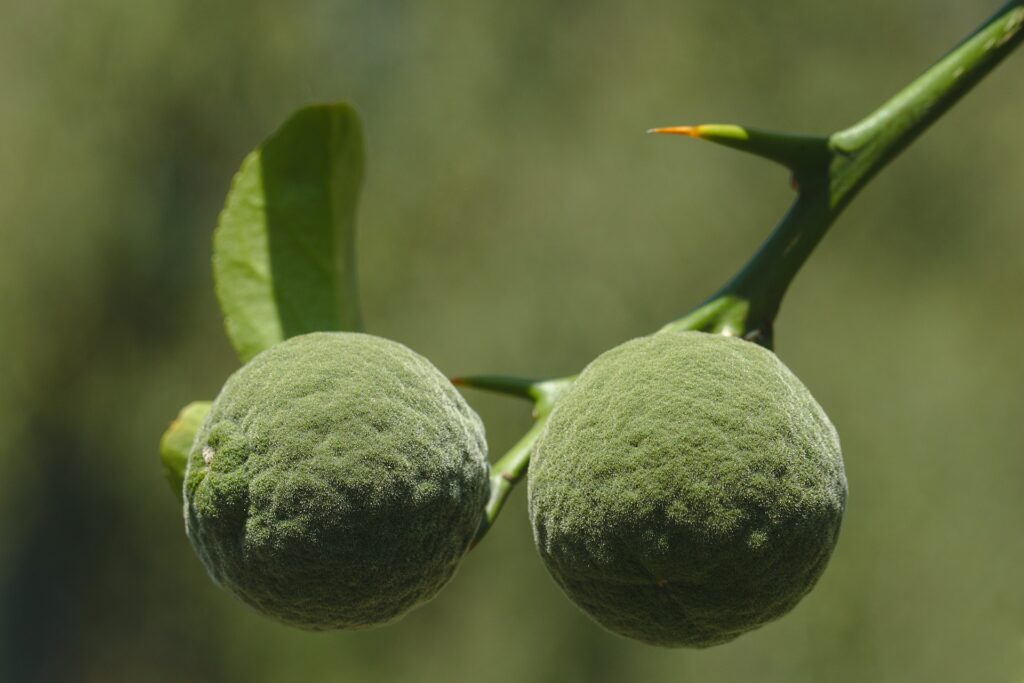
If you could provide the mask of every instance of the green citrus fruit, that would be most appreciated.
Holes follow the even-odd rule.
[[[399,343],[360,333],[313,333],[292,338],[257,355],[228,380],[203,423],[189,454],[184,486],[186,531],[212,578],[257,609],[287,623],[309,629],[360,628],[388,622],[435,595],[453,575],[480,522],[489,490],[484,425],[449,382],[431,363]]]
[[[786,613],[811,589],[823,571],[835,545],[845,506],[847,488],[837,433],[824,412],[805,387],[772,352],[752,343],[719,335],[687,332],[663,333],[626,342],[595,359],[560,399],[535,447],[529,472],[529,509],[537,547],[551,574],[573,601],[605,627],[620,634],[657,645],[702,647],[725,642]]]

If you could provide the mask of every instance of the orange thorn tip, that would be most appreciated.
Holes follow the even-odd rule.
[[[668,134],[683,135],[695,138],[701,138],[700,126],[673,126],[671,127],[667,127],[653,128],[648,130],[647,133],[652,134]]]
[[[460,377],[453,377],[449,379],[451,383],[456,386],[461,386],[465,384],[464,378]]]

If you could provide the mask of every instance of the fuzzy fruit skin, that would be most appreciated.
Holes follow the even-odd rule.
[[[697,332],[666,332],[629,341],[594,360],[557,404],[534,450],[529,471],[529,509],[536,545],[551,575],[577,605],[610,631],[655,645],[705,647],[725,642],[787,613],[813,586],[826,566],[838,536],[848,491],[836,430],[810,393],[773,353],[745,340]]]
[[[199,556],[214,580],[260,611],[292,625],[314,630],[368,627],[393,620],[433,596],[451,579],[479,524],[489,491],[484,425],[443,374],[422,357],[398,343],[366,334],[315,333],[292,338],[259,354],[228,379],[198,433],[189,456],[184,486],[186,531]]]

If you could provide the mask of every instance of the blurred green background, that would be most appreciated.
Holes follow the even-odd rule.
[[[861,2],[698,0],[643,3],[468,0],[443,3],[95,0],[0,2],[0,359],[0,681],[877,681],[1019,681],[1024,679],[1024,360],[1024,208],[1024,55],[1011,58],[874,183],[846,213],[796,282],[777,325],[777,351],[815,393],[840,429],[851,494],[839,548],[818,587],[788,617],[725,646],[703,651],[655,649],[605,633],[562,597],[533,550],[523,489],[440,597],[392,626],[366,632],[310,634],[266,620],[210,583],[183,533],[181,511],[161,476],[156,443],[170,419],[191,399],[212,398],[237,362],[225,337],[210,281],[210,234],[231,177],[246,153],[298,106],[347,98],[364,114],[369,146],[368,180],[360,213],[359,264],[369,331],[405,342],[451,374],[494,372],[542,376],[570,374],[612,345],[655,329],[708,295],[752,252],[792,199],[785,173],[762,161],[689,140],[644,136],[650,126],[721,121],[824,134],[852,122],[901,87],[997,7],[995,0],[865,0]],[[508,399],[469,394],[487,424],[492,454],[503,452],[528,425],[528,407]]]

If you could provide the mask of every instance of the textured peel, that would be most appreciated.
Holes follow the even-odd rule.
[[[537,547],[551,574],[574,602],[609,630],[656,645],[703,647],[725,642],[786,613],[811,589],[823,571],[836,542],[846,501],[846,483],[838,438],[828,418],[806,388],[770,351],[740,339],[695,332],[676,332],[635,339],[598,356],[560,400],[536,446],[529,471],[529,509]]]
[[[366,334],[313,333],[292,338],[257,355],[227,381],[200,430],[190,454],[185,479],[185,517],[187,533],[212,578],[257,609],[290,624],[309,629],[359,628],[388,622],[435,595],[452,576],[477,527],[488,495],[488,468],[483,423],[435,366],[401,344]]]

